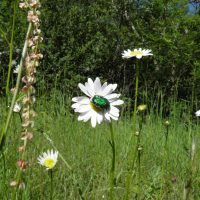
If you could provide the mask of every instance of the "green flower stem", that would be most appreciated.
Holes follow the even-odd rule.
[[[51,169],[49,170],[50,174],[51,183],[50,186],[50,200],[53,200],[53,170]]]
[[[22,53],[22,56],[20,62],[19,69],[18,73],[17,80],[15,88],[14,93],[11,104],[8,115],[6,121],[5,126],[3,128],[0,138],[0,146],[2,145],[2,141],[6,138],[3,138],[6,136],[7,132],[10,122],[13,110],[17,95],[18,92],[21,79],[22,69],[25,58],[27,53],[28,41],[31,31],[32,27],[32,23],[29,23],[29,24],[27,32],[25,41]]]
[[[130,192],[130,186],[132,174],[133,169],[135,161],[134,157],[137,151],[137,148],[135,151],[130,147],[128,162],[128,174],[126,180],[126,198],[124,199],[129,200],[130,198],[129,199]],[[136,116],[137,106],[138,90],[139,74],[139,66],[138,59],[136,59],[136,71],[135,88],[135,99],[134,104],[133,121],[133,133],[131,139],[132,142],[133,140],[133,144],[134,146],[134,141],[133,139],[136,132],[136,126],[137,120]],[[131,162],[132,160],[132,164]]]
[[[166,126],[165,139],[165,148],[167,148],[168,138],[169,130],[169,126]]]
[[[137,151],[138,167],[138,181],[137,179],[138,185],[138,192],[137,199],[141,200],[139,199],[141,199],[141,149],[142,151],[141,142],[141,135],[142,127],[144,119],[144,117],[143,112],[139,123],[139,131],[137,137]]]
[[[115,181],[115,169],[116,155],[115,142],[114,137],[114,133],[112,123],[109,123],[110,130],[111,136],[110,144],[112,149],[112,163],[110,173],[110,200],[114,199],[113,198],[113,192]]]

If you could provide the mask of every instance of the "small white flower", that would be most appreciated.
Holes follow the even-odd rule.
[[[13,111],[16,112],[20,112],[21,108],[21,104],[20,104],[16,102],[13,108]]]
[[[81,96],[72,98],[72,101],[75,102],[72,106],[75,112],[81,113],[80,114],[77,120],[86,122],[91,119],[91,123],[92,127],[95,127],[97,123],[100,124],[104,120],[109,121],[114,120],[118,120],[119,114],[119,109],[114,106],[122,105],[124,103],[123,101],[119,99],[120,95],[121,94],[113,93],[113,91],[117,88],[117,84],[107,84],[107,82],[105,82],[102,86],[100,81],[101,80],[97,77],[94,82],[91,78],[88,78],[88,80],[84,85],[80,83],[78,85],[79,87],[86,96]]]
[[[198,118],[200,115],[200,110],[199,110],[195,112],[195,114]]]
[[[14,73],[18,74],[19,70],[19,65],[17,65],[13,72]]]
[[[49,149],[47,152],[41,153],[43,154],[39,156],[38,159],[38,163],[43,166],[46,167],[47,170],[51,169],[56,165],[58,157],[58,153],[56,150],[55,153],[52,149],[51,152]]]
[[[142,50],[141,48],[138,49],[134,49],[133,51],[129,50],[131,49],[125,50],[124,51],[122,54],[122,58],[126,58],[127,59],[133,57],[137,57],[135,58],[140,59],[144,56],[154,55],[151,53],[151,50],[147,49]]]

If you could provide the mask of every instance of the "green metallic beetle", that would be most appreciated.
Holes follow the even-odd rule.
[[[95,106],[100,109],[103,110],[108,109],[110,106],[110,102],[105,98],[101,96],[95,95],[92,99],[91,101],[94,105]]]

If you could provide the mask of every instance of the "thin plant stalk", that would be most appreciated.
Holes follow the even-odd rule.
[[[112,123],[109,123],[110,130],[111,136],[110,144],[112,149],[112,163],[110,173],[110,200],[114,199],[113,198],[113,193],[115,181],[115,171],[116,155],[115,142],[114,137],[114,133]]]
[[[1,155],[2,153],[3,167],[3,182],[4,192],[8,191],[7,190],[6,179],[6,164],[5,155],[2,149]]]
[[[59,152],[59,156],[69,170],[72,170],[72,168],[64,158],[58,150],[51,139],[50,138],[46,133],[43,133],[43,134],[45,137],[50,143],[55,150]]]
[[[142,113],[141,119],[139,123],[139,131],[137,137],[137,153],[138,167],[137,165],[138,171],[138,181],[137,179],[138,185],[138,192],[137,199],[141,200],[139,199],[141,199],[141,153],[142,149],[141,142],[141,135],[142,127],[144,119],[144,116],[142,112],[141,115]]]
[[[50,169],[50,182],[51,180],[50,187],[50,200],[53,200],[53,171],[54,170]]]
[[[165,134],[165,142],[163,155],[162,162],[162,182],[160,194],[160,198],[164,197],[163,196],[164,190],[164,185],[166,182],[165,174],[165,170],[163,169],[167,169],[168,165],[168,145],[169,129],[169,125],[170,125],[169,121],[165,121],[165,123],[164,124],[166,129]]]
[[[0,138],[0,147],[1,145],[3,140],[7,133],[10,122],[11,119],[14,106],[18,92],[21,79],[22,71],[23,64],[27,53],[28,41],[31,31],[32,27],[32,23],[29,23],[29,24],[24,45],[22,53],[22,56],[20,62],[18,74],[15,88],[9,111],[6,121],[5,126],[3,128]]]
[[[129,153],[128,164],[128,173],[126,181],[126,198],[124,199],[129,200],[130,198],[129,199],[130,192],[130,185],[132,174],[133,169],[135,160],[134,157],[135,153],[137,153],[132,150],[132,147],[129,148],[131,148]],[[133,133],[131,138],[131,142],[132,141],[136,132],[136,125],[137,121],[136,116],[137,106],[138,90],[139,74],[139,66],[138,59],[136,59],[136,71],[135,88],[135,95],[133,118]],[[133,143],[134,145],[134,140]],[[132,153],[133,151],[133,155]],[[132,164],[131,162],[132,160]]]
[[[14,33],[15,24],[16,14],[16,1],[14,4],[14,11],[13,15],[12,26],[11,39],[9,45],[9,59],[8,72],[6,84],[6,95],[8,98],[9,89],[10,77],[11,73],[12,61],[13,53],[13,49]]]

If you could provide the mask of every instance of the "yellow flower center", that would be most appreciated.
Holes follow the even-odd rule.
[[[144,54],[140,51],[131,51],[130,54],[134,56],[138,55],[142,55]]]
[[[90,101],[90,105],[93,110],[97,112],[101,112],[103,110],[101,108],[96,106],[91,102]]]
[[[46,159],[44,162],[44,166],[50,169],[52,169],[54,167],[55,161],[53,159],[49,158],[50,159]]]

